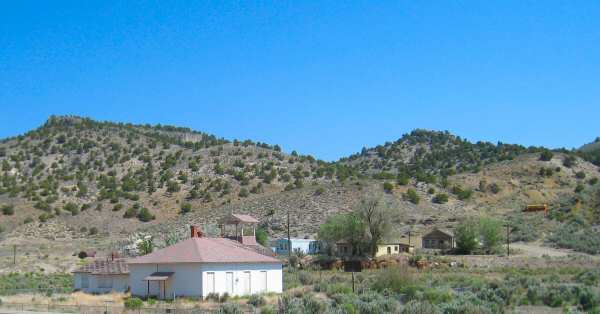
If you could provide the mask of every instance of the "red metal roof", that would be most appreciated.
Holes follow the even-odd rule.
[[[157,264],[180,263],[282,263],[278,259],[257,252],[251,248],[244,245],[236,241],[225,238],[190,238],[171,246],[156,251],[147,255],[128,260],[128,264]]]
[[[72,273],[80,273],[103,274],[128,274],[129,272],[126,260],[122,259],[115,260],[96,260],[90,263],[80,267]]]

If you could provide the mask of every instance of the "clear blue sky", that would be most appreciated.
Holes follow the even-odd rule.
[[[117,5],[104,1],[4,1],[0,6],[0,138],[20,134],[42,124],[50,114],[76,114],[96,119],[140,123],[159,123],[186,126],[228,138],[250,139],[282,145],[285,151],[297,150],[330,161],[357,151],[364,147],[392,141],[414,128],[445,129],[474,141],[481,140],[575,148],[600,136],[600,2],[596,1],[280,1],[254,3],[234,1],[187,2],[155,1],[123,1]]]

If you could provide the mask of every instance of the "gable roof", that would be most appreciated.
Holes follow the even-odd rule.
[[[128,274],[129,272],[126,260],[122,259],[115,260],[96,260],[91,263],[82,266],[73,271],[73,273],[79,273],[102,274]]]
[[[423,236],[424,237],[426,237],[437,234],[441,234],[450,237],[454,237],[454,234],[450,231],[446,229],[436,228],[433,229],[433,230]]]
[[[225,238],[210,238],[204,237],[198,238],[194,237],[165,248],[156,251],[147,255],[128,260],[128,264],[158,264],[181,263],[281,263],[281,261],[273,257],[259,253],[255,250],[236,241]]]

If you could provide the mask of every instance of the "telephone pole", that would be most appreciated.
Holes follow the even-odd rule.
[[[506,228],[506,232],[507,250],[507,256],[510,256],[510,225],[507,221]]]
[[[290,212],[288,208],[287,215],[287,228],[288,246],[288,257],[291,258],[291,250],[292,252],[291,244],[290,227]]]

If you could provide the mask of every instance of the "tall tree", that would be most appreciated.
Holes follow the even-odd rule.
[[[368,244],[369,253],[373,256],[376,254],[378,245],[390,231],[392,214],[391,206],[384,199],[380,194],[372,197],[366,198],[361,201],[355,210],[356,215],[364,222],[367,231],[368,239]]]

